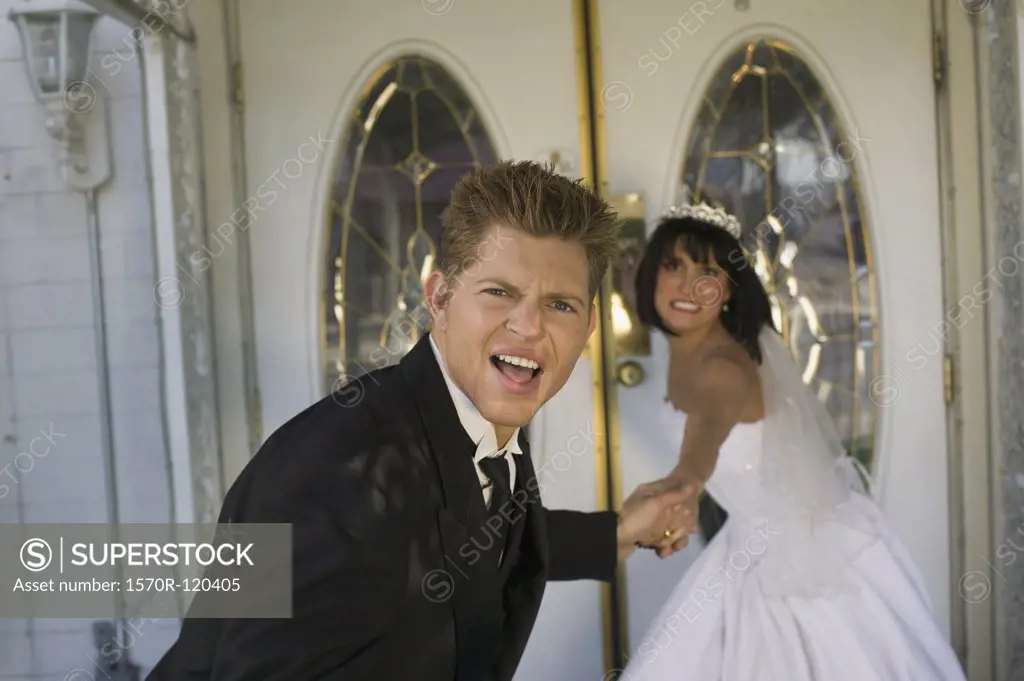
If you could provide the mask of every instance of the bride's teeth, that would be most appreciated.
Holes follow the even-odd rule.
[[[533,360],[507,355],[498,355],[499,359],[507,363],[535,370],[539,368],[539,364]]]

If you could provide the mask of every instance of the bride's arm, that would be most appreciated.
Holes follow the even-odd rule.
[[[678,463],[666,477],[640,486],[641,493],[660,494],[680,488],[689,490],[688,501],[681,506],[675,523],[666,528],[673,532],[654,545],[660,557],[664,558],[686,546],[688,534],[695,529],[700,494],[715,468],[720,447],[733,427],[742,416],[750,390],[757,383],[741,365],[729,358],[715,357],[704,362],[697,376],[693,377],[697,405],[688,414]]]
[[[720,448],[731,430],[741,420],[752,385],[750,374],[738,363],[729,358],[717,357],[703,363],[694,386],[697,406],[688,414],[679,460],[670,475],[702,488],[715,469]]]

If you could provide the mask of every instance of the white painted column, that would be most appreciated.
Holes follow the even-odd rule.
[[[1024,535],[1024,346],[1024,223],[1022,175],[1022,98],[1018,10],[1015,0],[973,0],[962,3],[967,11],[977,14],[983,75],[980,91],[982,95],[982,179],[986,203],[984,230],[987,249],[986,274],[995,281],[992,311],[989,316],[989,370],[992,381],[990,424],[990,468],[994,493],[992,551],[984,561],[988,570],[978,571],[994,599],[995,679],[1024,680]]]
[[[152,185],[152,204],[157,275],[153,294],[160,311],[164,393],[169,434],[172,487],[177,522],[215,522],[223,495],[219,434],[209,263],[204,250],[207,240],[203,210],[203,164],[200,129],[195,47],[175,38],[170,31],[147,32],[141,41],[144,106],[147,120],[146,141]]]

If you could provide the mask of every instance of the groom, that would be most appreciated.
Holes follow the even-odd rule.
[[[695,529],[688,490],[655,496],[634,491],[619,513],[546,510],[523,427],[564,386],[596,325],[594,298],[602,277],[616,253],[616,217],[593,191],[531,162],[506,162],[468,174],[457,184],[445,213],[440,264],[425,284],[432,329],[395,365],[358,378],[358,405],[341,397],[353,384],[311,406],[273,434],[240,475],[225,498],[220,523],[284,522],[293,524],[293,615],[292,619],[185,620],[179,638],[149,676],[152,681],[378,681],[394,679],[425,681],[509,681],[516,670],[533,626],[548,580],[613,579],[617,561],[630,555],[638,544],[656,547],[663,556],[680,548]]]

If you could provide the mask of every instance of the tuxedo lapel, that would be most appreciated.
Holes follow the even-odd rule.
[[[507,579],[514,570],[520,569],[520,556],[525,556],[528,565],[532,557],[536,557],[536,547],[532,542],[527,546],[523,545],[524,538],[530,535],[526,528],[529,521],[528,516],[536,500],[535,491],[531,491],[530,479],[534,476],[533,467],[525,437],[521,432],[519,441],[522,454],[508,456],[516,456],[516,477],[509,516],[513,519],[509,528],[506,555],[502,565],[502,576]]]
[[[520,560],[520,578],[531,578],[543,571],[547,563],[547,541],[540,490],[541,486],[537,478],[533,464],[530,446],[524,435],[520,440],[522,452],[517,459],[517,490],[525,491],[526,518],[518,523],[519,536],[518,540]],[[523,498],[519,495],[517,499]]]
[[[424,336],[401,361],[401,368],[416,402],[440,476],[445,508],[462,524],[471,526],[485,516],[486,511],[478,478],[472,462],[475,452],[475,445],[463,428],[440,369],[430,347],[428,336]]]
[[[431,348],[429,338],[426,334],[401,361],[403,375],[415,400],[427,437],[427,443],[437,467],[443,502],[437,518],[444,562],[427,573],[437,577],[440,570],[453,587],[449,605],[454,609],[456,639],[457,681],[477,681],[492,667],[499,642],[503,614],[497,578],[497,567],[482,559],[473,540],[480,541],[480,529],[487,516],[479,481],[473,462],[476,446],[462,426],[443,375]]]
[[[504,597],[506,615],[502,647],[497,665],[497,678],[511,678],[520,660],[535,622],[544,591],[547,559],[547,540],[539,487],[528,444],[522,436],[521,445],[523,452],[517,459],[517,489],[525,492],[526,517],[512,527],[518,526],[516,543],[518,547],[513,564],[508,566]],[[517,493],[514,498],[521,500],[523,496]]]

